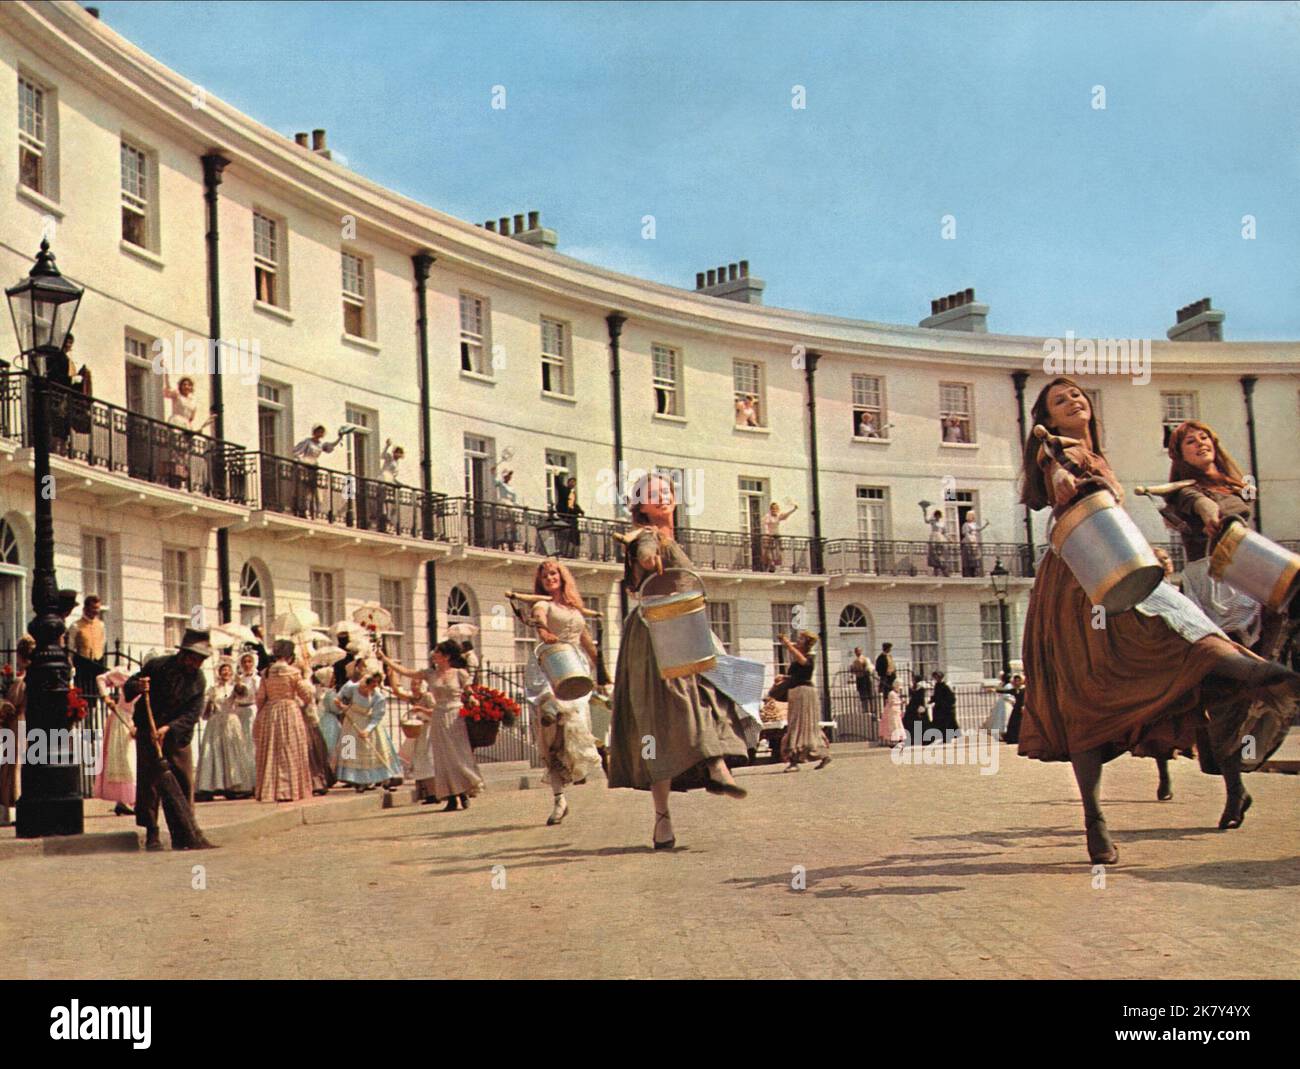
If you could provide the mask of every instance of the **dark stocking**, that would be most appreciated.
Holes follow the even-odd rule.
[[[1094,863],[1113,863],[1118,858],[1118,852],[1111,842],[1100,802],[1100,782],[1105,748],[1101,747],[1072,754],[1071,761],[1084,809],[1089,856]]]

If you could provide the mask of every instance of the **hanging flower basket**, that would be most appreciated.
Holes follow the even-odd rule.
[[[500,725],[500,720],[466,718],[466,727],[472,749],[482,749],[490,747],[497,741]]]

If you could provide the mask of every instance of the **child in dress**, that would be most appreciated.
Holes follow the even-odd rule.
[[[135,739],[137,731],[133,721],[134,707],[138,699],[123,701],[122,688],[129,675],[124,669],[116,668],[97,677],[96,685],[105,707],[105,755],[103,767],[96,779],[94,797],[116,802],[114,813],[120,816],[134,815],[135,793]]]

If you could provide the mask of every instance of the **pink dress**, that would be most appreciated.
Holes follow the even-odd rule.
[[[256,795],[259,801],[294,801],[311,797],[312,791],[311,767],[302,707],[314,701],[312,690],[299,669],[280,660],[268,668],[257,694],[258,713],[254,721],[253,732],[256,750]]]
[[[886,697],[880,728],[880,744],[892,746],[907,740],[907,734],[902,722],[902,706],[900,696],[896,690],[891,690]]]
[[[135,745],[128,726],[133,722],[135,701],[105,701],[105,719],[104,764],[96,779],[94,797],[134,806],[136,790]]]

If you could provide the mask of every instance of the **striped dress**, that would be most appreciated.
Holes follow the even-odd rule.
[[[269,667],[257,693],[258,713],[252,726],[256,750],[256,796],[259,801],[294,801],[311,797],[312,785],[308,743],[302,712],[304,704],[314,702],[313,692],[299,669],[282,660]]]

